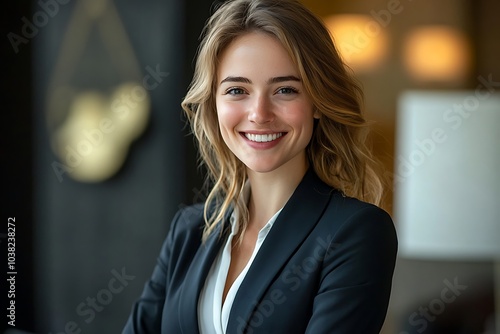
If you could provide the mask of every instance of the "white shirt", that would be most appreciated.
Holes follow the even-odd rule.
[[[222,305],[222,297],[231,260],[231,247],[233,237],[237,235],[238,231],[238,213],[235,208],[230,218],[231,228],[231,233],[228,238],[225,245],[221,250],[215,259],[209,272],[198,302],[198,311],[199,329],[201,334],[225,334],[230,312],[235,296],[251,265],[256,255],[282,209],[278,210],[258,233],[258,237],[252,254],[247,264],[231,286]],[[244,198],[246,204],[250,191],[248,181],[244,189]]]

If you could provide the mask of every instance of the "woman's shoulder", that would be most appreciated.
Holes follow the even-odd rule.
[[[309,212],[312,216],[319,215],[320,221],[317,227],[325,233],[334,234],[338,231],[347,226],[356,226],[359,231],[380,227],[392,235],[394,227],[391,217],[386,211],[379,207],[359,199],[347,196],[341,191],[323,181],[311,168],[306,174],[296,190],[290,201],[289,211],[294,213],[290,215],[296,217],[301,212]]]
[[[183,231],[187,231],[197,229],[204,224],[204,215],[205,203],[198,203],[193,205],[185,206],[181,205],[179,209],[176,213],[172,221],[171,228],[176,233]]]
[[[391,217],[387,211],[380,207],[371,203],[369,203],[359,199],[343,195],[340,191],[334,191],[329,202],[328,207],[335,210],[336,214],[340,214],[346,218],[353,215],[371,215],[388,219],[392,221]]]
[[[355,198],[344,196],[339,192],[335,192],[331,198],[327,206],[323,216],[323,220],[329,221],[333,229],[340,235],[344,234],[363,235],[363,238],[381,238],[389,240],[393,243],[397,244],[397,237],[395,227],[392,219],[389,213],[380,207]]]

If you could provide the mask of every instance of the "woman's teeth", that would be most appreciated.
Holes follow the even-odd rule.
[[[273,141],[283,136],[283,133],[265,134],[255,134],[245,133],[245,137],[251,141],[256,142],[268,142]]]

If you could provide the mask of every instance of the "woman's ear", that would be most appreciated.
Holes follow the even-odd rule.
[[[316,109],[315,109],[313,114],[313,118],[318,119],[320,119],[321,115],[319,111]]]

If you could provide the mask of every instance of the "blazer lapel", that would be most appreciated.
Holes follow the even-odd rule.
[[[310,168],[297,188],[279,215],[254,260],[238,291],[232,306],[227,328],[227,333],[241,333],[241,326],[248,323],[251,314],[256,304],[261,298],[273,279],[279,272],[282,267],[314,227],[321,216],[332,194],[332,188],[322,182]]]
[[[208,238],[205,244],[201,244],[189,267],[184,284],[179,297],[179,322],[183,333],[195,334],[199,334],[198,317],[197,311],[198,309],[198,301],[201,290],[205,284],[206,278],[215,258],[225,241],[224,237],[220,238],[220,230],[223,226],[219,225]],[[226,215],[224,227],[226,226],[229,215]]]

